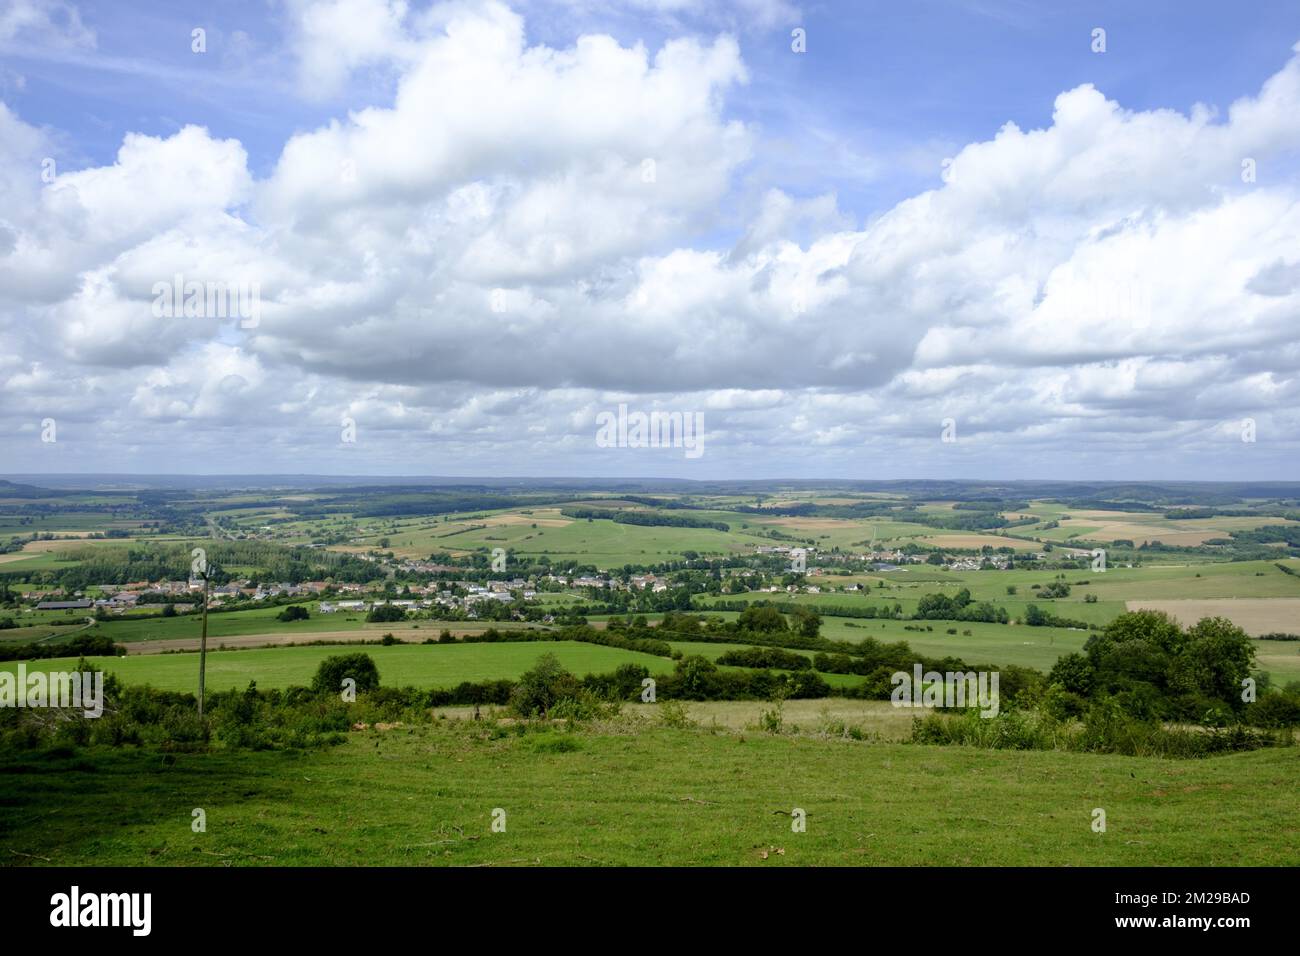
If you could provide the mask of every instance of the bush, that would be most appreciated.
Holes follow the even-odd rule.
[[[694,726],[695,722],[690,719],[685,703],[679,700],[668,700],[658,704],[658,711],[659,723],[663,726],[675,729],[682,729]]]
[[[751,606],[742,611],[738,619],[738,626],[743,630],[749,630],[764,633],[774,633],[788,630],[788,625],[784,616],[775,608],[768,606]]]
[[[27,660],[78,655],[79,657],[116,656],[124,652],[109,637],[101,635],[78,635],[66,642],[56,642],[37,644],[15,644],[0,646],[0,661]]]
[[[804,670],[812,668],[812,661],[803,654],[772,647],[753,647],[725,652],[716,659],[716,665],[791,670]]]
[[[390,604],[376,604],[367,615],[367,621],[373,623],[390,623],[404,621],[406,617],[406,611],[401,607]]]
[[[1268,728],[1285,728],[1300,724],[1300,693],[1279,691],[1264,694],[1255,702],[1246,708],[1246,718],[1253,726]]]
[[[618,701],[626,701],[639,699],[643,689],[643,681],[650,676],[650,670],[643,665],[630,663],[621,665],[612,674],[596,675],[589,675],[582,680],[583,687],[607,700]]]
[[[338,693],[343,687],[344,678],[352,678],[356,683],[356,690],[360,692],[376,690],[380,685],[379,674],[373,659],[366,653],[355,653],[343,655],[332,656],[322,661],[313,679],[312,690],[318,693]]]
[[[621,705],[618,701],[607,701],[586,688],[580,688],[574,696],[561,698],[551,708],[548,715],[551,719],[565,719],[573,721],[579,721],[603,719],[611,719],[618,716],[621,711]]]
[[[564,698],[577,698],[582,688],[575,677],[563,668],[555,654],[547,653],[540,657],[533,668],[523,674],[510,696],[509,705],[512,712],[521,717],[547,717],[554,706]]]

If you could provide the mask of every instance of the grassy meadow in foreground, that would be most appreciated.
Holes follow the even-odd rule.
[[[1293,750],[1266,750],[1194,761],[1049,752],[1012,752],[617,724],[573,732],[446,721],[427,727],[353,733],[338,747],[316,752],[221,752],[167,756],[134,750],[0,755],[0,844],[9,858],[31,864],[82,865],[674,865],[1295,865],[1300,862],[1300,761]],[[796,806],[807,812],[807,832],[792,833],[790,813]],[[193,809],[206,812],[207,833],[191,832]],[[1107,832],[1092,832],[1092,812],[1106,809]],[[506,833],[491,832],[492,812],[506,812]]]

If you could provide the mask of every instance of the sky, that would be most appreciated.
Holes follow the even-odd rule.
[[[1124,2],[687,0],[258,0],[79,3],[69,0],[0,0],[0,473],[293,474],[735,478],[1290,479],[1300,472],[1300,25],[1298,3]],[[601,427],[623,406],[630,417],[658,412],[698,426],[689,447],[650,447]]]

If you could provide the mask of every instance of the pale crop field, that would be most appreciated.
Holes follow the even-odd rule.
[[[1142,609],[1157,610],[1168,614],[1185,626],[1189,626],[1206,617],[1225,617],[1253,636],[1274,632],[1300,633],[1300,597],[1255,599],[1249,598],[1162,600],[1135,600],[1127,602],[1129,610],[1134,611]]]

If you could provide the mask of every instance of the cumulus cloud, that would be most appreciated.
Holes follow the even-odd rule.
[[[12,43],[16,41],[47,44],[55,47],[92,49],[96,46],[95,33],[84,26],[77,7],[63,0],[0,0],[0,45]]]
[[[299,88],[310,97],[324,99],[338,92],[354,71],[369,67],[387,67],[401,62],[411,55],[411,44],[405,31],[409,6],[406,0],[289,0],[290,44],[298,60]]]
[[[626,400],[647,410],[703,411],[711,437],[704,466],[721,475],[881,474],[984,468],[1031,478],[1036,455],[1058,476],[1115,455],[1128,462],[1196,460],[1231,441],[1230,423],[1251,416],[1268,439],[1258,457],[1278,470],[1298,449],[1300,383],[1300,194],[1287,176],[1242,177],[1244,159],[1266,174],[1300,146],[1300,55],[1227,109],[1129,111],[1089,84],[1060,93],[1044,129],[1005,128],[956,152],[945,182],[860,223],[829,192],[801,197],[770,188],[753,207],[740,203],[738,182],[754,157],[758,132],[735,118],[731,104],[746,93],[749,72],[734,36],[683,36],[653,48],[590,34],[561,47],[532,43],[523,17],[496,1],[413,9],[400,0],[290,3],[290,38],[305,88],[329,94],[360,69],[392,70],[387,98],[287,137],[270,172],[254,177],[243,144],[192,124],[167,137],[127,135],[113,164],[39,178],[47,137],[0,103],[0,184],[11,198],[0,211],[0,389],[11,436],[47,409],[96,427],[106,464],[152,461],[179,442],[196,471],[215,453],[229,469],[689,473],[682,462],[601,456],[592,443],[596,414]],[[258,287],[259,322],[241,326],[237,315],[158,315],[154,288],[177,279]],[[369,437],[364,462],[337,438],[345,414]],[[939,446],[940,422],[955,419],[961,447]],[[655,9],[685,16],[693,4],[670,2]],[[791,12],[776,2],[758,12],[779,20]]]

